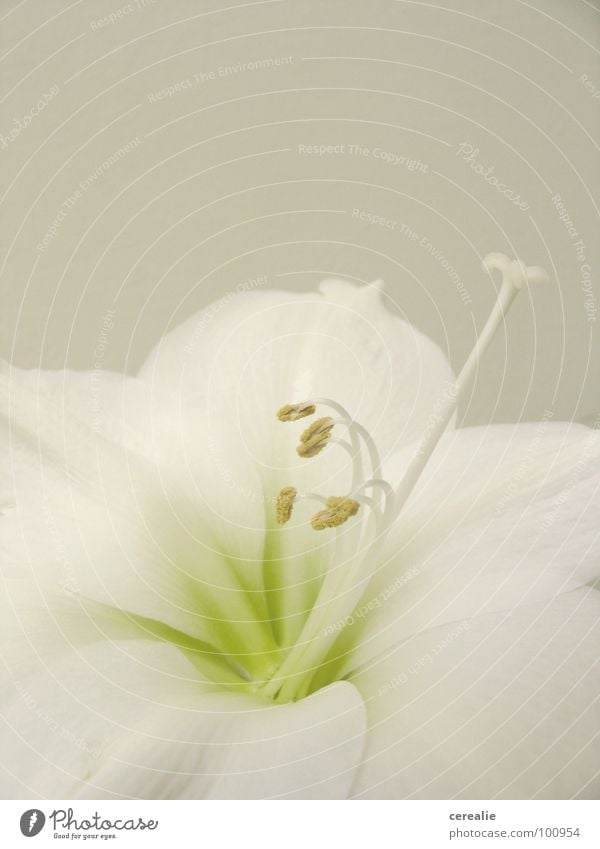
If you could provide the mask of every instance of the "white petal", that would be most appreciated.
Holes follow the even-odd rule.
[[[538,423],[455,430],[443,438],[414,495],[393,528],[383,563],[363,598],[353,633],[344,634],[344,647],[353,639],[358,645],[347,664],[360,664],[418,631],[488,612],[500,610],[549,598],[589,582],[600,574],[600,530],[598,523],[600,500],[600,434],[578,425]]]
[[[256,517],[253,530],[240,530],[237,540],[213,519],[183,475],[168,477],[162,460],[154,461],[90,430],[90,423],[71,415],[67,403],[64,411],[46,384],[36,393],[16,371],[9,381],[2,379],[2,406],[9,419],[8,447],[4,455],[13,506],[6,509],[0,523],[3,574],[32,584],[42,604],[61,590],[161,621],[234,655],[257,653],[248,659],[250,665],[266,661],[261,654],[274,648],[261,589],[263,532]],[[263,517],[263,505],[256,506],[255,513]],[[215,498],[220,486],[210,483]]]
[[[107,766],[94,776],[93,784],[83,796],[115,793],[145,798],[263,799],[268,798],[346,798],[353,780],[363,748],[366,717],[362,700],[354,687],[346,682],[338,682],[299,702],[280,706],[267,706],[258,700],[240,696],[207,695],[194,706],[171,716],[160,716],[143,725],[141,732],[133,734],[125,745],[111,752]]]
[[[258,559],[264,543],[264,503],[259,476],[255,468],[242,460],[234,443],[225,441],[219,432],[210,441],[206,432],[206,416],[196,410],[189,418],[180,416],[180,400],[169,385],[163,387],[159,396],[153,395],[148,384],[139,379],[103,370],[89,372],[28,370],[18,369],[1,363],[2,391],[7,397],[6,409],[10,416],[12,442],[24,435],[14,426],[18,417],[40,452],[50,447],[60,450],[73,469],[78,461],[88,467],[99,444],[116,444],[140,456],[154,469],[165,493],[183,494],[195,503],[196,512],[204,514],[210,521],[219,549],[235,563],[242,557],[245,562],[239,570],[241,580],[256,589],[260,586],[261,570],[251,562]],[[2,454],[4,486],[12,476],[10,448]],[[235,472],[235,480],[226,472],[224,457]]]
[[[255,697],[232,693],[206,693],[201,682],[195,681],[193,668],[172,646],[119,640],[111,644],[101,643],[76,651],[21,681],[12,680],[13,698],[4,711],[6,720],[2,734],[3,761],[13,775],[2,787],[4,797],[41,796],[53,798],[272,798],[344,798],[349,790],[363,751],[366,716],[362,700],[351,683],[340,682],[297,704],[271,706]]]
[[[69,635],[69,626],[58,636],[62,622],[38,635],[37,641],[20,647],[18,654],[9,647],[8,659],[4,650],[1,695],[0,745],[5,773],[2,779],[1,794],[3,798],[34,796],[68,799],[80,791],[82,783],[101,768],[108,748],[128,734],[145,710],[161,709],[166,713],[184,698],[192,702],[214,687],[203,682],[191,661],[173,645],[141,638],[109,640],[110,625],[105,640],[99,640],[99,630],[93,643],[70,649],[65,638]],[[48,637],[53,645],[48,651]]]
[[[154,386],[174,388],[184,400],[202,404],[204,415],[209,417],[211,431],[231,426],[250,457],[270,468],[274,463],[273,451],[278,434],[299,427],[277,425],[274,414],[283,404],[321,396],[335,399],[346,407],[351,416],[368,427],[385,455],[395,446],[408,443],[419,435],[434,400],[439,397],[452,372],[437,346],[389,310],[379,284],[360,286],[334,279],[322,281],[320,294],[303,295],[278,291],[244,293],[217,302],[167,335],[157,346],[139,374]],[[286,462],[290,470],[298,459],[293,456]]]
[[[351,679],[365,696],[370,726],[362,766],[351,795],[363,798],[461,798],[465,799],[516,798],[597,798],[600,790],[600,738],[598,642],[600,637],[600,593],[589,588],[562,595],[545,606],[526,606],[505,614],[493,614],[440,627],[414,637]]]
[[[18,405],[18,393],[24,390],[29,397],[36,397],[38,404],[35,417],[31,423],[33,429],[42,434],[46,423],[45,408],[50,407],[63,420],[73,419],[85,425],[93,432],[149,456],[153,454],[152,437],[152,422],[148,416],[149,411],[147,386],[139,379],[103,369],[91,371],[20,369],[0,360],[0,373],[3,377],[2,389],[10,395],[12,404]],[[154,409],[154,416],[160,415],[164,423],[168,423],[168,405],[161,410]]]

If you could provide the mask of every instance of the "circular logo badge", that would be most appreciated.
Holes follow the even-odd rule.
[[[24,812],[20,819],[20,829],[23,835],[27,837],[33,837],[40,833],[45,824],[45,815],[40,809],[31,809]]]

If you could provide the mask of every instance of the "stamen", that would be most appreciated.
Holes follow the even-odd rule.
[[[340,424],[347,428],[350,441],[350,445],[340,440],[329,439],[330,442],[340,444],[348,451],[352,464],[352,488],[356,488],[364,478],[361,445],[361,437],[369,455],[371,463],[371,475],[376,477],[380,475],[380,462],[376,447],[368,431],[351,418],[346,409],[340,404],[332,399],[317,397],[293,404],[284,405],[277,413],[279,420],[289,422],[313,414],[316,410],[317,405],[327,406],[336,413],[338,417],[331,420],[331,424]],[[315,456],[324,448],[326,443],[318,445],[299,446],[298,454],[302,457],[306,458]]]
[[[356,500],[343,496],[341,497],[333,496],[326,499],[326,509],[319,511],[311,520],[312,527],[315,531],[338,527],[346,522],[351,516],[355,516],[358,512],[360,505]]]
[[[291,518],[294,502],[297,496],[297,489],[291,486],[289,486],[282,489],[277,496],[276,505],[276,520],[278,524],[286,524],[289,520]]]
[[[307,458],[314,457],[326,446],[330,439],[334,423],[331,417],[323,417],[312,423],[303,433],[300,438],[300,444],[296,450],[300,457]]]
[[[316,406],[312,403],[308,402],[302,402],[297,404],[287,404],[280,408],[277,413],[277,417],[280,421],[285,422],[295,421],[314,414],[316,410]]]

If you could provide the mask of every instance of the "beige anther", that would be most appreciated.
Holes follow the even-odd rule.
[[[314,530],[320,530],[337,527],[343,524],[352,516],[356,515],[360,506],[358,502],[350,498],[343,496],[342,497],[332,496],[326,500],[326,508],[318,512],[311,520],[311,524]]]
[[[299,404],[287,404],[280,408],[277,413],[277,417],[280,421],[285,422],[294,421],[311,415],[315,413],[316,409],[315,405],[310,403],[301,403]]]
[[[288,522],[291,517],[294,503],[297,493],[296,488],[290,486],[282,489],[277,496],[276,505],[276,520],[278,524],[284,524]]]
[[[299,456],[306,458],[315,456],[328,444],[334,424],[331,417],[323,417],[312,423],[302,434],[300,444],[296,449]]]

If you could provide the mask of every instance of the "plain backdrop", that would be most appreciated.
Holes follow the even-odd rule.
[[[161,335],[194,311],[239,288],[313,289],[324,275],[386,282],[391,308],[435,339],[458,369],[491,307],[495,287],[479,266],[487,251],[501,251],[547,268],[552,284],[522,296],[486,357],[464,414],[467,423],[537,419],[550,409],[554,418],[592,421],[600,410],[598,180],[598,119],[600,107],[600,8],[587,0],[473,0],[260,0],[256,2],[171,0],[1,1],[1,54],[0,173],[2,190],[0,355],[21,367],[88,369],[98,367],[134,373]]]

